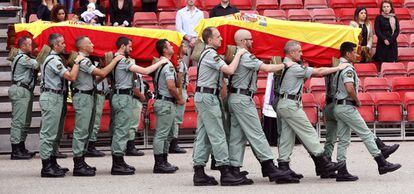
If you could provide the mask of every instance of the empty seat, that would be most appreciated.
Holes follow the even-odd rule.
[[[395,12],[396,16],[398,19],[399,20],[410,20],[411,18],[410,12],[408,8],[395,8]]]
[[[304,0],[304,8],[307,9],[320,9],[327,8],[328,6],[326,0]]]
[[[378,3],[377,0],[355,0],[355,6],[357,7],[361,6],[370,7],[378,7]]]
[[[157,17],[155,13],[153,12],[135,12],[134,15],[134,19],[133,26],[150,25],[157,25],[158,23]]]
[[[414,20],[401,20],[400,22],[399,20],[400,28],[400,33],[409,33],[413,34],[414,32]]]
[[[193,81],[194,83],[197,79],[197,67],[193,66],[189,67],[188,71],[189,81],[191,82]]]
[[[389,92],[390,90],[390,88],[388,82],[386,78],[371,77],[367,77],[364,81],[364,92],[368,92],[372,93],[377,92]]]
[[[358,93],[358,99],[360,100],[361,104],[362,105],[357,108],[362,118],[363,118],[365,122],[370,123],[374,123],[375,121],[375,103],[370,93]]]
[[[404,102],[405,108],[407,111],[407,121],[409,122],[413,122],[414,120],[414,92],[407,92],[406,94],[405,92]]]
[[[404,6],[408,8],[414,8],[414,0],[404,0]]]
[[[331,8],[328,8],[324,9],[316,9],[312,10],[311,14],[312,14],[313,19],[315,22],[319,22],[330,21],[335,22],[336,20],[335,14],[333,9]]]
[[[414,77],[414,62],[409,62],[407,65],[407,76],[410,77]]]
[[[407,71],[403,63],[388,63],[384,62],[381,66],[381,76],[387,78],[389,83],[391,83],[393,77],[402,77],[406,76],[407,72]]]
[[[312,21],[312,17],[309,11],[310,10],[302,9],[292,9],[288,11],[288,20],[297,21]]]
[[[268,11],[272,10],[276,10],[278,7],[278,1],[276,0],[256,0],[256,10],[258,10],[260,12],[264,10],[265,11],[270,10]]]
[[[409,39],[409,41],[410,47],[414,47],[414,34],[410,34]],[[400,33],[400,35],[401,35],[401,34]]]
[[[264,16],[276,19],[285,20],[287,20],[286,13],[284,10],[264,10],[263,13]]]
[[[176,27],[175,24],[172,24],[168,25],[163,25],[162,29],[173,30],[171,31],[176,31]]]
[[[334,9],[339,8],[354,8],[354,1],[352,0],[330,0],[329,3],[330,6],[329,7]]]
[[[377,36],[375,35],[373,35],[373,39],[372,48],[375,48],[377,44],[378,40]],[[401,35],[401,34],[400,33],[400,35]]]
[[[253,6],[252,4],[252,0],[239,0],[235,1],[231,1],[231,5],[235,6],[236,7],[240,10],[251,10]]]
[[[133,6],[133,8],[135,12],[140,11],[142,11],[142,3],[141,1],[143,0],[132,0]],[[108,11],[110,6],[110,1],[108,0],[103,2],[105,3],[103,5],[102,2],[103,4],[102,0],[101,3]]]
[[[105,100],[102,112],[100,128],[100,132],[107,132],[109,131],[110,119],[111,118],[110,113],[110,105],[109,100]]]
[[[188,82],[187,89],[187,93],[189,97],[190,95],[190,97],[195,95],[196,88],[195,83],[190,82],[189,84]]]
[[[403,112],[401,99],[399,94],[395,92],[383,92],[381,93],[377,93],[373,94],[375,103],[377,108],[377,121],[381,123],[382,122],[392,122],[396,123],[397,122],[401,122],[403,118]]]
[[[147,115],[149,119],[149,130],[155,130],[156,122],[155,116],[153,108],[153,106],[155,99],[150,99],[148,102]]]
[[[392,0],[393,6],[396,8],[402,7],[404,3],[404,0],[396,0]],[[382,1],[378,1],[379,5],[381,2]],[[405,0],[406,1],[408,0]]]
[[[194,99],[192,98],[188,98],[185,109],[183,122],[180,126],[180,129],[193,130],[195,130],[197,127],[197,114],[195,108]]]
[[[318,120],[318,106],[314,97],[313,94],[308,93],[304,93],[302,96],[302,99],[303,109],[307,116],[311,124],[313,125],[317,124]]]
[[[220,4],[220,0],[206,0],[202,1],[203,3],[203,8],[207,10],[209,10],[213,9],[216,5]]]
[[[341,9],[340,9],[336,11],[336,15],[339,21],[343,22],[345,25],[349,25],[349,22],[353,20],[353,18],[355,10],[354,8],[343,8]]]
[[[399,34],[398,38],[397,36],[397,41],[398,47],[408,47],[410,46],[409,37],[407,34]]]
[[[177,6],[176,2],[178,1],[174,0],[158,0],[157,7],[159,12],[160,11],[175,11],[177,10]]]
[[[302,0],[280,0],[280,9],[285,9],[283,10],[292,9],[301,9],[303,8],[303,4]]]
[[[325,84],[325,79],[323,78],[313,77],[315,78],[311,78],[310,81],[308,91],[314,95],[315,100],[319,102],[321,97],[322,97],[323,93],[325,93],[326,89]]]
[[[263,104],[264,100],[265,90],[266,92],[267,80],[265,79],[259,79],[257,82],[257,87],[256,96],[259,98],[260,104]]]
[[[64,133],[73,133],[75,125],[75,111],[73,105],[70,103],[68,103],[67,106],[67,111],[64,126]]]
[[[414,48],[398,48],[398,60],[401,61],[414,61]]]
[[[371,20],[373,25],[374,25],[375,17],[379,15],[379,8],[377,7],[373,8],[375,7],[368,7],[370,8],[366,8],[368,16],[368,19]]]
[[[377,77],[378,75],[378,71],[376,65],[373,63],[356,63],[355,62],[354,67],[361,82],[363,84],[365,78],[368,77]]]
[[[414,77],[394,77],[392,81],[392,91],[394,92],[398,92],[402,98],[403,97],[406,92],[414,92]]]
[[[160,12],[159,16],[159,20],[158,20],[160,25],[162,25],[175,24],[176,16],[177,12],[173,11],[175,12]]]

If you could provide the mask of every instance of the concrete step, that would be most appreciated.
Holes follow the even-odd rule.
[[[7,46],[7,43],[3,43],[5,42],[1,43],[0,44],[0,51],[5,51]]]
[[[0,118],[0,130],[10,130],[11,124],[11,118]],[[33,117],[32,119],[31,126],[29,127],[34,128],[39,128],[40,126],[41,117]]]
[[[6,59],[8,57],[0,57],[0,72],[10,72],[11,70],[11,62]]]
[[[3,107],[0,109],[0,113],[7,113],[12,112],[12,107],[11,102],[2,102],[1,104],[0,102],[0,107]],[[33,102],[33,108],[32,112],[40,112],[41,110],[39,102]]]
[[[10,87],[11,86],[1,86],[0,89],[0,97],[8,97],[8,91]],[[34,92],[34,96],[38,97],[39,95],[40,97],[40,87],[36,86],[38,87],[35,87]],[[0,106],[0,107],[4,108],[1,106]]]

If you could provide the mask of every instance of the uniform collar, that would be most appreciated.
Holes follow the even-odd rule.
[[[348,60],[343,57],[342,57],[339,59],[341,63],[350,63]]]
[[[56,51],[52,50],[51,50],[50,54],[54,55],[58,55],[58,53]]]
[[[160,59],[163,58],[167,59],[170,63],[171,61],[171,60],[164,56],[160,56]]]
[[[216,51],[217,50],[213,47],[207,44],[205,48],[206,49],[210,48]]]
[[[283,61],[283,63],[287,63],[290,62],[296,64],[300,65],[298,63],[293,61],[293,60],[288,57],[285,57]]]
[[[84,57],[88,57],[89,55],[88,54],[81,51],[77,52],[80,53],[78,54]]]

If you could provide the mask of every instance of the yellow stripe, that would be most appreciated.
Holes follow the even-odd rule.
[[[17,32],[26,31],[30,32],[35,39],[43,31],[51,27],[61,26],[72,27],[83,29],[94,30],[113,33],[128,35],[145,37],[157,39],[164,38],[168,39],[171,42],[180,47],[183,37],[183,35],[178,32],[170,30],[156,29],[152,29],[129,27],[124,27],[102,26],[95,26],[87,25],[73,24],[69,22],[53,23],[48,23],[41,21],[37,21],[29,24],[15,24],[15,31]]]
[[[201,20],[195,30],[197,31],[200,37],[203,29],[210,26],[218,27],[224,25],[230,25],[248,29],[249,30],[256,31],[288,39],[291,39],[310,44],[339,49],[342,42],[348,41],[358,44],[358,36],[361,32],[361,28],[354,28],[349,26],[324,24],[308,22],[302,22],[279,20],[262,16],[259,16],[259,21],[254,22],[242,21],[235,18],[240,18],[240,15],[236,14],[232,15]],[[264,21],[260,22],[261,17]],[[266,24],[266,26],[259,24]]]

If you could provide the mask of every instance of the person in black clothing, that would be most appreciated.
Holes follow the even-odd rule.
[[[40,0],[27,0],[27,9],[25,17],[26,22],[29,22],[29,18],[31,14],[36,14],[37,12],[38,7],[41,5],[42,1]]]
[[[158,0],[141,0],[142,6],[142,11],[145,12],[157,12],[157,6]]]
[[[133,16],[134,14],[132,0],[110,0],[110,11],[109,9],[110,15],[110,23],[114,26],[131,26],[132,24]]]
[[[88,8],[87,7],[89,3],[94,3],[95,5],[95,10],[99,10],[102,14],[106,14],[105,12],[105,8],[104,8],[98,4],[99,0],[88,0],[86,4],[83,5],[85,6],[80,7],[78,11],[78,15],[81,21],[88,23],[88,22],[84,20],[81,16],[81,14],[85,12]],[[101,17],[97,16],[96,21],[95,19],[96,24],[104,25],[105,19],[105,17]]]
[[[393,62],[397,61],[398,53],[397,37],[398,37],[400,30],[398,21],[395,15],[394,9],[393,5],[391,1],[386,1],[386,0],[381,3],[380,11],[380,15],[375,18],[375,33],[378,38],[376,52],[374,56],[374,60],[381,63],[384,62]]]
[[[369,19],[368,20],[368,15],[367,11],[365,7],[357,7],[354,14],[354,20],[350,22],[350,26],[351,26],[355,28],[361,28],[362,30],[360,35],[361,40],[360,43],[361,49],[359,54],[360,56],[359,62],[363,63],[368,62],[370,62],[372,57],[371,52],[373,40],[373,31],[371,23]]]
[[[45,21],[51,21],[51,11],[54,6],[55,5],[57,4],[56,0],[42,0],[42,2],[39,6],[37,10],[37,15],[38,19]]]
[[[230,4],[230,0],[221,0],[220,4],[219,4],[212,9],[209,15],[210,18],[215,17],[223,16],[236,13],[240,11],[235,7]]]

